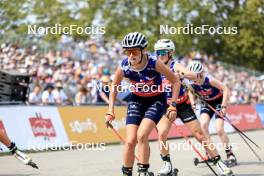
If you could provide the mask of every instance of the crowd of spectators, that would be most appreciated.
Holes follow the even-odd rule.
[[[123,57],[120,43],[115,41],[99,41],[91,40],[79,42],[74,42],[70,37],[63,37],[58,43],[58,47],[54,50],[40,52],[37,46],[32,46],[29,48],[24,48],[15,44],[7,43],[1,44],[0,53],[0,69],[9,70],[16,70],[23,73],[29,73],[33,75],[28,101],[29,104],[44,105],[50,104],[63,105],[101,104],[107,104],[109,92],[100,88],[104,85],[110,85],[113,77],[114,70]],[[264,103],[264,81],[257,78],[244,71],[237,71],[233,69],[225,69],[221,63],[216,61],[212,58],[204,54],[195,53],[191,53],[179,59],[183,64],[188,64],[192,59],[197,58],[201,59],[208,73],[228,85],[231,91],[230,102],[239,104],[258,103]],[[123,94],[118,95],[119,103],[124,104],[123,100],[127,95],[127,91]]]

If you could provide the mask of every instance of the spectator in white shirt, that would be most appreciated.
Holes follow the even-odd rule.
[[[29,103],[32,104],[41,104],[42,99],[41,95],[42,97],[41,93],[41,89],[40,85],[36,85],[33,90],[34,91],[30,93],[29,98]]]
[[[65,93],[63,89],[62,83],[61,81],[57,81],[55,87],[55,88],[52,92],[53,95],[55,99],[56,104],[62,105],[63,104],[67,104],[69,101],[68,97]]]
[[[48,83],[45,88],[45,90],[42,95],[42,103],[46,105],[51,104],[55,104],[55,98],[52,92],[54,90],[54,86],[52,84]]]

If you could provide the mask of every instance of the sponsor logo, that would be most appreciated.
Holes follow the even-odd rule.
[[[79,134],[89,131],[95,133],[97,132],[97,126],[95,122],[94,122],[89,118],[88,117],[85,121],[81,122],[77,120],[70,122],[69,123],[70,129],[71,127],[72,132],[79,133]]]
[[[56,137],[56,132],[52,122],[51,118],[43,118],[41,114],[37,112],[35,117],[30,117],[29,120],[30,124],[32,128],[32,131],[35,137],[44,137],[45,140],[49,140],[50,137]]]

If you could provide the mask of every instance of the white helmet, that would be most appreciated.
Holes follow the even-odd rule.
[[[193,72],[198,74],[202,72],[203,70],[203,64],[202,66],[201,62],[197,61],[193,61],[188,65],[188,69]]]
[[[142,34],[138,32],[134,32],[127,34],[124,38],[122,42],[122,47],[125,48],[133,48],[138,47],[143,48],[147,47],[148,42],[143,34]]]
[[[154,48],[155,51],[160,50],[164,50],[175,51],[175,46],[172,40],[168,39],[161,39],[159,40],[155,43]]]

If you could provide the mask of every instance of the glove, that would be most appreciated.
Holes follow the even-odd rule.
[[[115,119],[115,116],[113,112],[108,112],[105,117],[105,121],[107,128],[109,127],[113,127],[112,126],[111,122]]]
[[[174,122],[177,116],[177,111],[176,107],[170,105],[167,110],[166,115],[167,118],[172,122]]]

